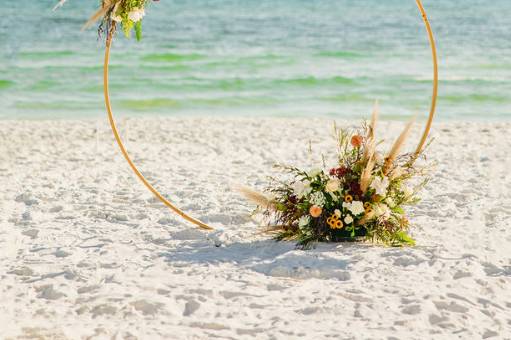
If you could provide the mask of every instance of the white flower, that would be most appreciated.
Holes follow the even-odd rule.
[[[353,223],[354,220],[352,216],[351,215],[347,215],[344,219],[344,221],[346,224],[350,224]]]
[[[339,179],[332,179],[328,181],[325,187],[325,191],[331,193],[339,190],[340,187],[340,183]]]
[[[135,7],[133,10],[128,13],[128,18],[134,22],[138,22],[139,21],[145,16],[145,12],[144,8],[139,8]]]
[[[359,215],[365,212],[364,205],[363,207],[363,202],[359,201],[354,201],[351,203],[351,207],[348,209],[355,215]]]
[[[386,219],[389,217],[390,217],[391,212],[389,208],[386,204],[382,203],[378,203],[377,205],[376,203],[374,210],[376,218],[377,217],[381,217]]]
[[[364,205],[363,207],[363,202],[359,201],[354,201],[350,203],[344,202],[342,207],[348,210],[354,215],[359,215],[365,212]]]
[[[111,18],[113,21],[118,22],[122,22],[122,17],[118,15],[116,15],[113,13],[112,12]]]
[[[334,202],[337,202],[339,199],[339,195],[338,197],[335,193],[329,192],[331,193],[328,193]]]
[[[376,164],[383,164],[384,160],[383,156],[381,156],[383,155],[377,152],[375,152],[374,157],[374,158],[376,162]]]
[[[387,189],[389,185],[389,181],[387,177],[384,177],[383,179],[379,177],[375,177],[372,182],[370,186],[371,188],[375,190],[376,194],[380,196],[385,196],[386,194]]]
[[[398,166],[392,170],[391,177],[392,180],[400,177],[405,174],[405,170],[402,167]]]
[[[311,194],[309,200],[311,204],[321,207],[323,207],[326,201],[324,196],[322,192],[315,192]]]
[[[337,208],[334,212],[335,215],[340,218],[341,216],[341,211],[338,209]]]
[[[318,168],[314,168],[316,169],[313,169],[308,172],[308,176],[311,177],[315,177],[321,174],[322,172],[322,170]]]
[[[292,186],[293,191],[298,198],[302,198],[305,195],[309,193],[311,189],[310,186],[310,182],[306,181],[296,181]]]
[[[385,200],[385,201],[390,208],[392,208],[396,206],[396,204],[394,200],[395,199],[390,198],[392,197],[387,197]]]
[[[308,215],[304,215],[306,216],[302,216],[298,221],[299,227],[302,228],[306,226],[310,223],[310,216]]]
[[[406,186],[405,186],[402,188],[403,194],[405,197],[406,198],[408,198],[413,195],[413,191],[410,187]]]

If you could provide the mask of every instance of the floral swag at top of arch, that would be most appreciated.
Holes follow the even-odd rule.
[[[98,29],[99,36],[100,35],[105,32],[109,35],[113,34],[118,25],[120,25],[126,37],[130,37],[134,30],[137,40],[141,40],[142,36],[142,22],[145,15],[145,7],[151,2],[159,2],[159,0],[100,0],[100,7],[90,18],[83,27],[83,29],[88,28],[98,21],[100,22]],[[60,0],[54,8],[55,10],[63,6],[68,0]]]
[[[242,194],[257,205],[256,212],[262,213],[267,223],[266,231],[273,234],[277,240],[296,240],[299,246],[306,248],[314,242],[323,241],[329,242],[366,240],[391,246],[414,245],[415,241],[408,234],[410,223],[404,210],[405,206],[417,203],[420,199],[418,194],[427,182],[427,165],[417,166],[416,159],[425,158],[424,153],[435,112],[438,89],[438,66],[436,48],[432,30],[425,11],[420,0],[416,1],[427,30],[433,61],[433,91],[429,116],[420,141],[414,152],[400,153],[410,132],[413,121],[407,124],[388,152],[382,153],[376,150],[381,141],[376,138],[378,111],[376,105],[370,121],[357,130],[335,129],[338,148],[336,155],[337,162],[328,167],[324,163],[322,169],[304,170],[289,166],[280,167],[289,174],[282,179],[274,179],[263,194],[247,188],[239,188]],[[143,176],[132,161],[124,146],[117,130],[111,109],[108,88],[108,65],[112,38],[119,25],[128,38],[134,30],[138,41],[142,36],[142,20],[145,15],[145,9],[149,2],[159,0],[102,0],[99,8],[83,27],[86,28],[99,21],[98,34],[107,33],[104,74],[105,101],[112,130],[122,153],[134,172],[148,189],[173,211],[202,229],[213,228],[187,215],[160,194]],[[67,0],[60,0],[56,7],[62,6]]]

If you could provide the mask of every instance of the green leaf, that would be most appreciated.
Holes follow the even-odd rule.
[[[409,236],[406,232],[402,231],[400,231],[395,233],[396,240],[401,244],[404,245],[415,246],[415,240]]]
[[[140,19],[137,23],[136,21],[134,28],[135,28],[136,36],[137,41],[140,41],[142,38],[142,22]]]
[[[287,209],[286,205],[281,203],[277,203],[275,206],[278,211],[286,211]]]
[[[401,215],[404,215],[405,213],[404,209],[401,207],[397,206],[392,209],[393,211],[394,212]]]

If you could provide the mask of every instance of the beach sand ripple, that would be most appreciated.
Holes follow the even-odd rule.
[[[376,247],[364,244],[321,244],[311,251],[297,250],[291,242],[277,243],[258,233],[258,225],[248,217],[252,207],[231,188],[233,184],[246,184],[262,190],[269,175],[275,175],[274,162],[309,167],[321,159],[321,150],[334,150],[330,121],[323,119],[278,119],[149,118],[120,120],[120,130],[133,157],[149,180],[179,206],[217,228],[213,233],[197,230],[171,213],[138,182],[117,150],[107,124],[88,121],[0,121],[0,174],[2,179],[0,227],[0,339],[202,339],[210,337],[235,339],[358,338],[399,339],[511,339],[511,150],[510,123],[443,122],[435,124],[433,134],[436,139],[427,156],[437,163],[434,177],[423,194],[423,202],[409,210],[414,224],[412,232],[419,246],[403,249]],[[400,122],[381,122],[378,135],[391,141],[404,125]],[[307,152],[307,140],[312,140],[313,154]],[[352,124],[340,121],[340,127]],[[414,129],[416,139],[421,129]]]

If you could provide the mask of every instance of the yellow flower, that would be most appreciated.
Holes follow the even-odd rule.
[[[343,226],[343,224],[335,214],[333,214],[327,219],[327,223],[331,229],[341,229]]]
[[[350,203],[353,201],[353,197],[351,195],[347,194],[346,196],[345,194],[344,200],[345,202]]]
[[[365,210],[365,217],[368,218],[372,218],[374,215],[374,210],[370,207],[366,209]]]
[[[338,220],[336,222],[336,227],[337,229],[341,229],[343,226],[343,225],[342,221]]]
[[[338,216],[334,213],[327,219],[327,223],[331,229],[340,229],[344,226],[343,225],[342,221],[339,220],[339,216]]]
[[[364,205],[364,209],[366,209],[366,210],[371,207],[371,206],[370,202],[365,202]]]
[[[330,216],[327,220],[327,224],[332,228],[333,224],[334,226],[335,221],[336,220],[331,217]]]

